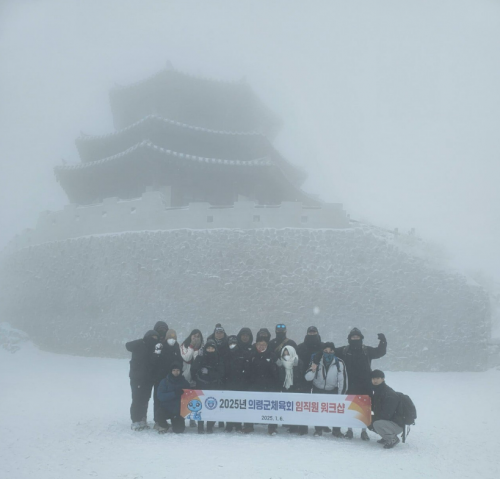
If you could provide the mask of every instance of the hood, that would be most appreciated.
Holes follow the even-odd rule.
[[[271,339],[271,335],[270,331],[266,328],[262,328],[257,332],[256,342],[259,342],[259,338],[260,340],[262,336],[267,336],[267,340],[268,344]]]
[[[250,337],[249,343],[247,344],[252,345],[253,343],[253,334],[250,329],[251,328],[245,327],[241,329],[237,335],[237,337],[238,343],[242,343],[241,338],[241,336],[245,333],[249,335]]]
[[[143,338],[143,340],[149,340],[147,339],[154,337],[152,336],[157,336],[158,338],[159,334],[158,331],[154,330],[150,330],[146,332]]]
[[[157,321],[153,329],[159,333],[165,335],[169,328],[165,321]]]
[[[361,331],[357,328],[353,328],[350,332],[347,338],[349,341],[353,335],[359,335],[362,341],[364,338],[364,337]]]

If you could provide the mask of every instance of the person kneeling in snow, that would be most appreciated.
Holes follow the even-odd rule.
[[[180,406],[182,394],[184,393],[183,389],[189,389],[190,385],[181,373],[182,367],[180,362],[173,362],[170,368],[170,372],[159,384],[157,392],[157,398],[159,402],[157,430],[161,434],[167,432],[169,426],[166,419],[170,419],[172,423],[172,428],[174,433],[182,433],[185,429],[185,423],[184,419],[180,414]]]
[[[396,392],[385,383],[385,374],[379,370],[374,370],[371,374],[374,393],[373,396],[372,409],[373,413],[371,429],[382,437],[378,442],[384,444],[384,448],[388,449],[392,448],[400,442],[397,435],[403,433],[404,421],[398,411],[400,402],[400,398],[397,392]]]

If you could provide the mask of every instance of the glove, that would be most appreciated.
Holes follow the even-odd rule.
[[[175,393],[177,397],[181,397],[184,393],[185,392],[181,389],[177,390],[176,389]]]
[[[156,343],[155,350],[155,354],[161,354],[162,347],[163,347],[162,343],[158,343],[157,345]]]
[[[377,336],[379,340],[383,342],[387,342],[385,335],[382,333],[378,333],[378,335]]]
[[[202,368],[201,371],[202,374],[208,374],[208,369],[206,368]]]

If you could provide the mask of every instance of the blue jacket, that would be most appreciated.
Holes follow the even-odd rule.
[[[162,408],[168,413],[175,415],[180,415],[180,402],[181,396],[176,396],[176,391],[184,389],[191,389],[189,384],[182,374],[177,377],[173,377],[170,373],[167,377],[160,382],[157,392],[157,398],[159,401]]]

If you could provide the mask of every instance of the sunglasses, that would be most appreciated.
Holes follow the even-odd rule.
[[[277,326],[276,324],[276,329],[281,330],[282,330],[286,329],[286,325],[284,324],[278,324]]]

